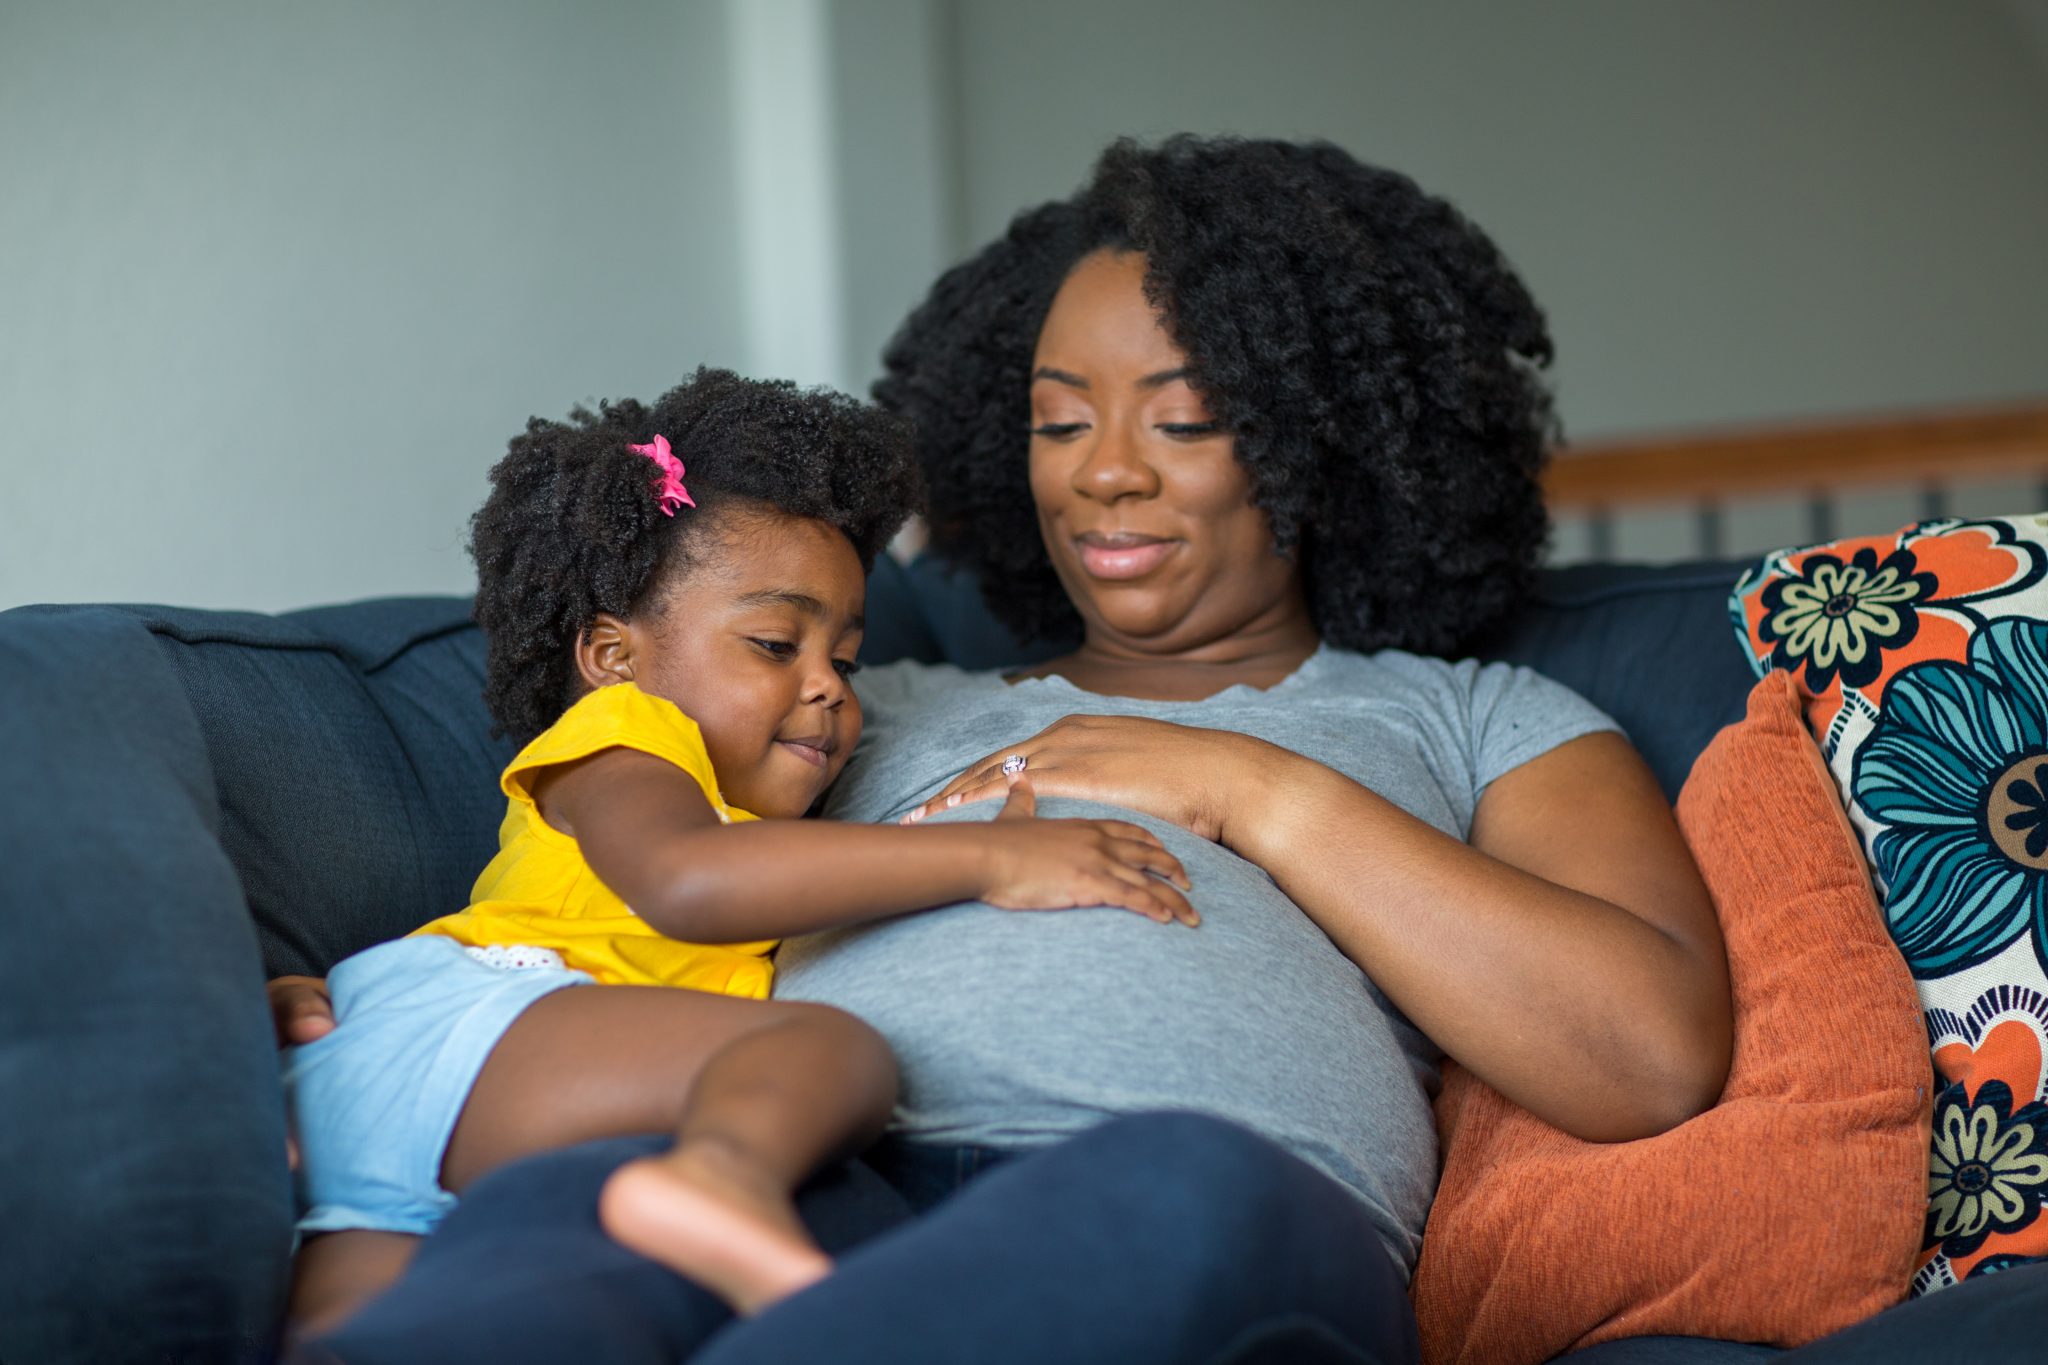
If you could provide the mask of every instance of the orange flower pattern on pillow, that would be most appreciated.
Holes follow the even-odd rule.
[[[1929,1179],[1929,1204],[1922,1262],[1913,1282],[1916,1294],[2048,1256],[2048,1220],[2041,1217],[2048,1202],[2048,1102],[2044,1102],[2043,1038],[2048,1035],[2048,996],[2020,988],[1999,986],[1978,999],[1963,1017],[1939,1009],[1927,1011],[1937,1072],[1947,1085],[1936,1097]]]
[[[2048,942],[2048,515],[1920,522],[1893,533],[1776,552],[1743,577],[1730,597],[1732,621],[1757,674],[1789,673],[1871,864],[1891,937],[1913,972],[1939,1080],[1929,1157],[1928,1204],[1916,1295],[2048,1256]]]
[[[2036,527],[2032,538],[2017,536],[2013,519],[1966,522],[1949,520],[1916,523],[1892,534],[1851,539],[1774,553],[1737,585],[1733,601],[1736,623],[1760,675],[1773,669],[1795,671],[1814,733],[1824,737],[1848,697],[1858,695],[1876,706],[1889,679],[1908,664],[1929,659],[1961,660],[1970,635],[1987,622],[1983,609],[2039,586],[2048,570],[2048,533]]]

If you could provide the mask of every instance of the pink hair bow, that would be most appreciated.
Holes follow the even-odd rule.
[[[663,473],[656,490],[662,512],[672,518],[684,504],[694,508],[696,504],[681,481],[686,467],[672,454],[670,444],[664,435],[656,434],[650,444],[627,445],[628,452],[645,456],[653,461]]]

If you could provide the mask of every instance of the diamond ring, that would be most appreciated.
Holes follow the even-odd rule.
[[[1028,765],[1027,757],[1022,754],[1012,754],[1005,759],[1001,766],[1001,770],[1005,776],[1013,777],[1024,772]]]

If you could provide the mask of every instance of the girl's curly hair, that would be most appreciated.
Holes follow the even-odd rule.
[[[650,607],[665,570],[689,564],[726,510],[756,507],[827,522],[845,535],[867,569],[919,502],[918,479],[905,424],[897,417],[844,395],[704,368],[649,406],[626,399],[573,410],[566,423],[533,418],[489,474],[493,492],[472,519],[469,548],[480,578],[474,613],[488,644],[485,700],[498,729],[524,743],[557,719],[575,697],[571,647],[603,612],[627,618]],[[658,507],[656,465],[626,447],[650,442],[659,433],[686,467],[684,482],[696,504],[671,517]]]
[[[1529,588],[1549,528],[1538,477],[1556,430],[1549,393],[1537,372],[1553,358],[1543,315],[1494,244],[1455,209],[1400,174],[1362,164],[1334,145],[1181,136],[1150,147],[1125,139],[1111,145],[1077,195],[1018,215],[1003,238],[945,274],[888,345],[874,397],[912,419],[928,492],[934,551],[978,576],[991,611],[1025,638],[1072,639],[1080,624],[1045,555],[1028,486],[1029,377],[1036,340],[1055,292],[1079,259],[1103,248],[1143,253],[1147,293],[1189,361],[1192,381],[1229,431],[1281,551],[1299,553],[1314,621],[1333,645],[1453,653],[1510,610]]]

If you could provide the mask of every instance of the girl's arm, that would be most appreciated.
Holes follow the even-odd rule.
[[[1468,844],[1460,843],[1329,767],[1255,738],[1138,718],[1074,716],[975,765],[931,802],[985,799],[1003,753],[1026,752],[1037,789],[1146,811],[1222,843],[1261,867],[1420,1029],[1481,1079],[1551,1124],[1585,1140],[1622,1140],[1662,1132],[1711,1105],[1720,1094],[1732,1050],[1732,1006],[1721,938],[1710,900],[1654,778],[1625,739],[1600,733],[1571,741],[1495,780],[1480,797]]]
[[[813,820],[762,820],[723,825],[694,779],[670,763],[635,750],[610,749],[542,774],[533,791],[544,820],[575,837],[595,874],[641,917],[669,937],[700,943],[742,942],[794,935],[972,899],[1015,910],[1115,905],[1164,921],[1197,922],[1195,912],[1172,882],[1186,887],[1186,873],[1149,830],[1121,821],[1033,819],[1035,799],[1028,783],[1015,786],[998,821],[912,830]]]

